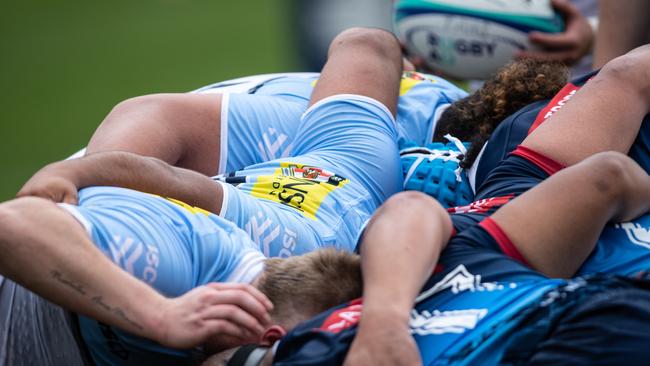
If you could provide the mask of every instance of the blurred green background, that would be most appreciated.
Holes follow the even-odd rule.
[[[268,72],[299,71],[294,48],[291,1],[287,0],[218,1],[214,0],[137,0],[88,1],[74,0],[55,2],[40,0],[21,0],[3,3],[0,12],[0,94],[0,202],[11,198],[25,181],[39,168],[48,163],[68,156],[84,146],[99,123],[115,104],[129,97],[156,92],[184,92],[213,82],[241,76]]]

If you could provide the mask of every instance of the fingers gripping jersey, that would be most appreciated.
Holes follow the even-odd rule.
[[[221,216],[245,229],[265,253],[271,256],[288,256],[307,252],[325,246],[332,246],[345,250],[354,250],[359,232],[374,210],[387,198],[402,188],[394,122],[390,113],[384,106],[366,97],[348,95],[330,97],[314,105],[305,113],[296,135],[293,157],[256,164],[239,171],[216,177],[218,181],[224,182],[224,206],[221,211]]]
[[[94,187],[80,190],[79,206],[62,205],[83,224],[96,247],[118,266],[140,280],[150,285],[165,296],[176,297],[198,286],[211,282],[231,282],[250,283],[262,269],[263,256],[247,234],[231,223],[217,216],[179,202],[157,196],[115,187]],[[96,365],[177,365],[193,363],[192,352],[168,349],[148,340],[140,338],[85,317],[80,317],[79,321],[82,337]]]
[[[223,93],[221,123],[221,159],[219,170],[220,174],[238,170],[247,166],[293,155],[294,141],[302,114],[306,108],[318,75],[313,73],[292,73],[263,75],[232,80],[208,86],[195,91],[201,93]],[[399,137],[424,145],[432,140],[435,125],[441,113],[451,102],[465,97],[467,93],[441,78],[413,72],[406,72],[402,78],[397,114],[397,129]]]

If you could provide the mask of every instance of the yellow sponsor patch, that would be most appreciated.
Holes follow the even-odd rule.
[[[401,96],[405,94],[409,91],[416,85],[424,81],[435,83],[435,79],[433,79],[424,74],[416,72],[411,71],[407,71],[402,74],[400,85],[400,90],[399,95]],[[319,79],[315,79],[317,80],[312,81],[311,86],[315,87]]]
[[[424,81],[434,83],[435,80],[423,74],[417,72],[407,71],[402,74],[400,86],[400,90],[399,95],[401,96],[405,94],[409,91],[416,85]]]
[[[332,191],[347,184],[349,180],[319,168],[291,163],[281,163],[279,168],[271,176],[259,176],[254,184],[251,192],[254,197],[265,199],[283,204],[298,210],[306,217],[315,220],[317,211],[324,200]]]
[[[193,206],[190,205],[182,201],[167,197],[161,197],[185,209],[193,214],[202,214],[206,215],[206,216],[210,214],[210,212],[201,208]]]

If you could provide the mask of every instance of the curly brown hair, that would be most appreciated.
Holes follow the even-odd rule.
[[[533,102],[553,97],[567,82],[569,74],[567,67],[558,62],[552,62],[529,59],[521,59],[505,66],[491,79],[486,81],[480,89],[467,97],[453,103],[441,116],[437,126],[433,141],[440,142],[445,142],[444,135],[449,134],[463,141],[471,143],[471,147],[461,163],[462,168],[470,168],[484,144],[501,121],[518,110]]]

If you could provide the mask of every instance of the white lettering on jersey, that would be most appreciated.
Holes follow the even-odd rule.
[[[291,230],[285,228],[285,234],[283,238],[282,244],[283,248],[280,251],[278,257],[284,258],[292,256],[296,246],[296,240],[297,234]]]
[[[619,228],[624,230],[629,240],[634,244],[642,246],[650,250],[650,230],[637,223],[626,222],[626,223],[615,224],[615,228]]]
[[[421,335],[421,336],[433,334],[456,333],[462,333],[467,330],[475,328],[479,321],[487,315],[488,309],[468,309],[466,310],[445,311],[441,312],[436,310],[432,313],[425,310],[419,313],[414,309],[411,313],[409,324],[412,334]]]
[[[266,257],[270,257],[270,244],[275,238],[279,236],[280,230],[279,226],[274,224],[270,219],[263,220],[263,212],[259,211],[256,218],[254,215],[250,219],[245,225],[245,230],[251,238],[260,248]],[[274,226],[268,233],[266,231],[272,227],[270,226]],[[262,223],[258,224],[258,217]]]
[[[132,275],[150,284],[151,284],[157,279],[157,268],[160,262],[158,249],[149,245],[145,246],[141,243],[136,241],[132,238],[128,237],[123,239],[118,235],[114,235],[113,240],[108,243],[110,254],[113,262],[121,266],[126,271]],[[135,272],[135,264],[142,256],[144,252],[146,264],[141,275]]]
[[[577,92],[577,90],[573,90],[570,92],[565,96],[554,106],[544,115],[544,119],[548,119],[550,117],[562,108]]]
[[[449,289],[455,294],[465,291],[492,291],[504,289],[504,286],[498,283],[490,282],[482,283],[480,275],[474,275],[469,272],[464,265],[461,264],[451,271],[440,281],[428,290],[422,293],[416,298],[416,302],[420,302],[433,295],[444,290]],[[515,288],[517,284],[511,283],[510,288]]]
[[[275,159],[289,156],[293,146],[293,144],[289,144],[279,153],[278,153],[282,147],[282,146],[289,137],[285,134],[279,133],[273,128],[269,128],[268,133],[263,133],[262,138],[263,141],[258,142],[258,148],[261,156],[267,161]],[[275,140],[271,142],[271,138],[275,135]]]
[[[268,257],[274,256],[286,258],[287,257],[293,256],[297,242],[297,233],[289,229],[285,229],[282,238],[282,247],[277,254],[271,252],[271,243],[281,235],[281,227],[268,218],[264,219],[263,211],[257,211],[257,217],[252,216],[245,225],[244,229],[255,243],[259,246],[265,256]]]

